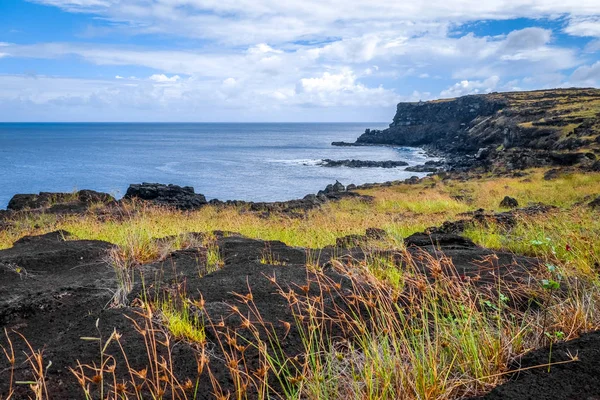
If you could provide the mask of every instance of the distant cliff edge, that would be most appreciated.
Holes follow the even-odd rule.
[[[386,130],[367,130],[357,140],[355,145],[379,144],[409,146],[420,146],[450,157],[462,157],[463,164],[470,157],[481,165],[503,165],[510,168],[523,168],[547,165],[573,165],[583,163],[593,163],[600,154],[600,89],[564,89],[472,95],[457,98],[422,102],[399,103],[393,121]]]

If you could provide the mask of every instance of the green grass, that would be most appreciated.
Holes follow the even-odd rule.
[[[484,247],[507,250],[515,253],[537,257],[548,261],[561,263],[566,270],[577,271],[590,275],[600,273],[600,221],[597,211],[591,210],[585,207],[576,207],[570,210],[560,210],[530,217],[525,216],[518,219],[515,227],[507,228],[496,224],[476,225],[466,231],[465,235]]]
[[[172,300],[158,303],[158,308],[162,319],[165,326],[174,338],[187,341],[192,343],[203,344],[206,340],[206,334],[204,324],[198,316],[191,313],[188,302],[183,302],[181,306],[176,306]]]

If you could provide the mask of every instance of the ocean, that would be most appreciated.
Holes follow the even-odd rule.
[[[331,147],[331,141],[353,141],[367,128],[384,129],[387,124],[359,123],[91,123],[0,123],[0,208],[5,208],[10,198],[17,193],[36,193],[42,191],[68,192],[81,189],[91,189],[109,193],[121,198],[130,183],[153,182],[193,186],[197,192],[205,195],[208,199],[262,201],[279,201],[300,198],[309,193],[314,193],[337,180],[346,185],[403,179],[420,174],[404,171],[404,167],[388,169],[378,168],[329,168],[316,165],[322,159],[403,160],[414,166],[429,160],[422,150],[412,148],[390,147]]]

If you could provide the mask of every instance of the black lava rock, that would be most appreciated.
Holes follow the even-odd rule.
[[[204,195],[195,193],[194,188],[187,186],[183,187],[176,185],[169,184],[169,185],[154,183],[144,183],[140,184],[134,184],[130,185],[123,199],[130,199],[137,198],[143,200],[152,202],[159,205],[163,205],[172,206],[184,210],[190,210],[199,208],[207,204],[206,199]]]
[[[519,204],[518,205],[518,201],[514,198],[507,196],[505,196],[503,200],[500,203],[500,207],[507,208],[517,208]]]

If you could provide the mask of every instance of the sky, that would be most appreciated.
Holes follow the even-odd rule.
[[[82,121],[115,122],[390,122],[398,102],[454,97],[469,94],[562,87],[600,87],[600,0],[163,0],[0,0],[0,122]]]

